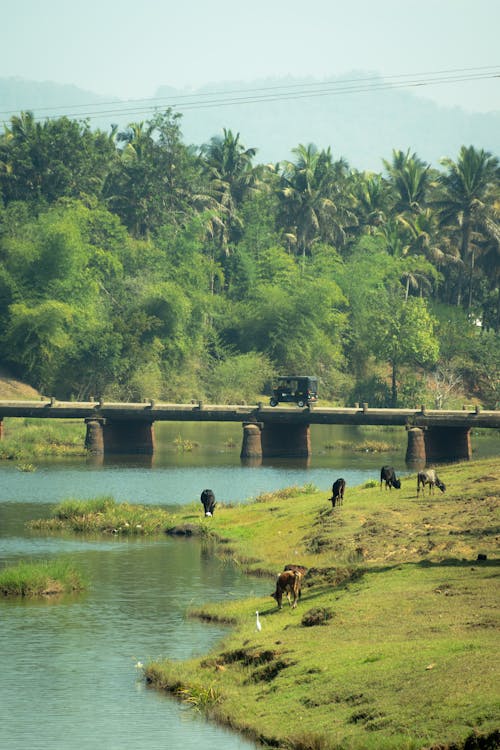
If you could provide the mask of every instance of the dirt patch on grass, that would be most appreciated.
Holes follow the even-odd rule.
[[[5,368],[0,367],[0,400],[39,400],[41,395],[36,389],[26,384],[12,376]]]

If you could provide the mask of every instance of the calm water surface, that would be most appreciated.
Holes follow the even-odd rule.
[[[399,450],[382,456],[325,450],[326,442],[347,437],[345,427],[313,432],[313,457],[309,463],[293,461],[269,462],[259,466],[243,466],[239,459],[241,426],[163,426],[157,431],[158,449],[153,461],[134,462],[44,461],[28,474],[5,462],[0,463],[0,566],[17,561],[67,555],[86,575],[90,588],[82,595],[37,601],[0,600],[0,746],[6,750],[54,750],[102,748],[106,750],[168,749],[238,750],[255,746],[237,735],[205,722],[196,713],[144,685],[137,663],[163,657],[182,659],[207,652],[227,631],[186,618],[185,611],[194,602],[267,595],[270,583],[245,577],[237,569],[205,555],[197,539],[128,540],[40,534],[26,530],[26,520],[49,515],[52,504],[68,497],[86,498],[109,493],[119,500],[173,506],[199,500],[201,489],[211,486],[219,502],[242,502],[261,493],[286,486],[312,483],[327,494],[335,477],[345,476],[348,487],[378,476],[381,463],[390,462],[404,474],[404,433]],[[200,444],[190,453],[179,453],[171,446],[178,433]],[[498,435],[478,445],[478,453],[498,453]]]

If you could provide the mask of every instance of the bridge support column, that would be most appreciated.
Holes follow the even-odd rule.
[[[264,424],[262,432],[262,454],[264,458],[271,457],[309,457],[311,453],[310,424],[304,424],[295,425],[287,424],[269,424]]]
[[[470,460],[472,457],[472,453],[469,427],[429,427],[424,433],[426,457],[428,463],[463,460]]]
[[[103,433],[104,419],[86,419],[85,422],[86,426],[85,449],[92,455],[103,455],[104,451],[104,442]]]
[[[407,441],[406,462],[410,467],[419,468],[424,468],[426,464],[426,448],[425,444],[424,431],[416,427],[407,429]]]
[[[103,429],[104,454],[139,455],[152,455],[154,452],[154,441],[153,422],[119,420],[111,421],[107,419]]]
[[[243,422],[243,438],[240,458],[262,458],[262,442],[261,437],[262,427],[262,423],[251,423]]]

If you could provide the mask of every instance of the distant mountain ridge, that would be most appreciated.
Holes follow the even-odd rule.
[[[257,162],[274,162],[292,158],[291,150],[300,143],[314,143],[320,148],[331,147],[334,158],[344,157],[353,168],[382,171],[382,159],[389,159],[394,148],[415,151],[423,159],[437,166],[443,156],[456,158],[461,145],[473,145],[498,155],[500,151],[500,110],[484,113],[471,113],[459,108],[442,107],[401,88],[376,88],[358,93],[343,93],[285,98],[277,95],[264,102],[255,101],[258,97],[249,95],[249,103],[224,103],[225,92],[250,93],[258,88],[298,87],[321,81],[317,79],[272,78],[248,82],[213,83],[195,90],[178,89],[162,85],[153,96],[162,100],[161,109],[172,103],[174,109],[183,115],[181,125],[185,142],[199,146],[226,128],[239,133],[241,142],[247,147],[257,147]],[[47,82],[42,83],[15,78],[0,78],[0,102],[1,120],[8,121],[11,114],[30,109],[40,118],[68,114],[83,119],[90,114],[92,127],[108,130],[114,122],[122,129],[130,122],[148,119],[154,111],[155,100],[124,101],[117,98],[101,96],[75,87]],[[186,96],[200,99],[200,105],[183,111]],[[204,96],[217,91],[210,99],[220,102],[215,106],[201,106]],[[360,72],[336,78],[340,84],[361,76]]]

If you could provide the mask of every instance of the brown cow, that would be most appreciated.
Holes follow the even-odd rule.
[[[289,603],[292,608],[296,608],[298,599],[300,596],[302,574],[296,570],[288,570],[280,573],[277,579],[275,592],[270,595],[276,599],[279,609],[282,609],[282,600],[283,594],[286,594]],[[293,603],[291,602],[291,595],[293,596]]]
[[[302,581],[305,577],[308,570],[308,568],[304,566],[297,564],[288,564],[284,566],[284,571],[296,571],[300,573],[301,577],[301,584],[302,586]],[[301,596],[301,586],[299,588],[298,597],[300,600]]]

